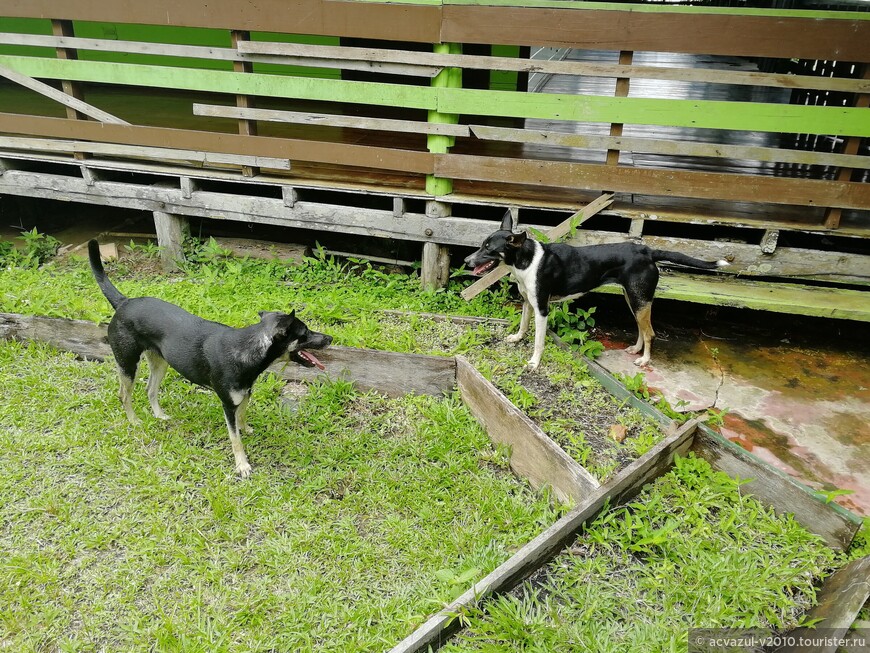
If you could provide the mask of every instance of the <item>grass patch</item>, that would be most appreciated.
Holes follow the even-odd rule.
[[[212,393],[196,389],[171,371],[163,385],[163,406],[174,419],[168,424],[147,416],[142,427],[130,427],[118,405],[116,372],[112,363],[85,363],[41,345],[0,342],[0,395],[19,399],[0,403],[0,647],[18,652],[52,650],[269,651],[362,651],[387,649],[430,613],[508,557],[558,516],[545,496],[535,494],[493,462],[504,462],[458,398],[408,397],[398,401],[356,392],[345,382],[315,384],[292,413],[278,401],[282,383],[270,375],[257,382],[249,416],[256,433],[244,439],[256,472],[247,482],[237,481],[219,404]],[[141,382],[134,399],[138,414],[149,415]]]
[[[691,456],[677,460],[674,469],[651,484],[628,506],[606,511],[591,523],[575,544],[512,594],[501,596],[463,617],[469,627],[443,649],[444,653],[586,651],[601,653],[632,651],[685,652],[688,628],[770,628],[779,632],[798,626],[805,610],[814,603],[816,582],[832,570],[837,558],[818,536],[810,534],[789,517],[778,517],[751,498],[739,495],[738,483],[721,472],[714,472],[706,461]]]

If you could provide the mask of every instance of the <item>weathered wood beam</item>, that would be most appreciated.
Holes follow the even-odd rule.
[[[589,520],[595,517],[606,505],[613,506],[626,502],[639,493],[642,487],[670,469],[675,456],[685,452],[692,441],[698,423],[691,421],[661,441],[643,456],[632,463],[610,481],[594,490],[568,513],[522,548],[509,559],[429,619],[392,649],[389,653],[415,653],[425,651],[429,646],[436,648],[460,627],[461,620],[455,616],[495,595],[508,591],[546,563],[571,541]]]
[[[443,124],[420,121],[375,118],[369,117],[263,109],[243,108],[220,105],[210,105],[193,103],[193,115],[226,118],[234,118],[298,124],[411,133],[420,133],[467,137],[471,135],[468,125]]]
[[[30,77],[19,73],[4,66],[0,65],[0,76],[42,95],[58,102],[68,108],[101,122],[122,125],[131,124],[83,101],[76,97]]]
[[[534,488],[550,487],[561,502],[582,502],[600,483],[584,468],[575,461],[522,412],[515,407],[498,389],[478,372],[464,357],[458,356],[456,360],[456,378],[464,402],[485,429],[494,443],[504,444],[510,447],[510,467],[516,474],[528,480]]]
[[[635,137],[570,134],[562,132],[470,125],[471,132],[478,138],[485,140],[536,144],[598,150],[603,149],[617,149],[622,151],[673,156],[685,156],[736,159],[767,162],[778,162],[808,165],[841,166],[863,169],[870,168],[870,157],[846,153],[842,154],[804,151],[755,146],[747,146]]]

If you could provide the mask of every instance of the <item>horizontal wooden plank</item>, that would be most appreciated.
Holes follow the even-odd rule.
[[[50,152],[73,153],[79,152],[112,156],[151,159],[161,161],[174,160],[194,163],[201,166],[216,165],[244,165],[285,170],[290,170],[290,160],[284,159],[206,152],[201,150],[182,150],[171,148],[149,147],[82,141],[46,139],[0,136],[0,148],[28,152]]]
[[[318,68],[340,68],[346,70],[352,70],[432,77],[441,69],[431,66],[426,66],[357,61],[342,61],[334,59],[311,57],[281,57],[269,55],[242,54],[234,48],[158,43],[143,41],[128,41],[74,37],[24,34],[6,32],[0,34],[0,44],[33,46],[143,55],[202,59],[231,62],[238,61]]]
[[[434,110],[442,113],[671,126],[700,128],[858,136],[870,136],[870,122],[861,108],[830,106],[810,106],[763,103],[547,94],[388,84],[168,67],[0,55],[0,65],[31,77],[248,95],[368,104]]]
[[[551,487],[558,499],[564,503],[582,501],[599,485],[598,481],[584,468],[575,461],[523,413],[512,404],[496,387],[485,378],[464,358],[460,356],[456,358],[456,379],[464,402],[484,428],[493,442],[508,445],[510,449],[510,466],[515,473],[528,481],[535,488]]]
[[[0,65],[0,76],[5,78],[26,88],[58,102],[66,107],[70,108],[98,121],[113,124],[130,124],[119,118],[49,85]]]
[[[663,155],[738,159],[767,162],[777,162],[865,169],[870,168],[870,156],[863,156],[767,147],[730,145],[711,142],[699,142],[636,137],[588,135],[551,131],[471,125],[470,129],[477,138],[505,142],[527,143],[597,150],[615,149],[624,152],[633,152]]]
[[[445,5],[442,10],[443,19],[441,37],[446,42],[487,43],[601,50],[650,51],[783,58],[801,58],[840,61],[870,62],[870,22],[854,13],[819,19],[778,14],[750,15],[706,11],[700,7],[692,7],[686,12],[667,11],[670,7],[656,7],[657,11],[644,10],[642,5],[624,5],[619,10],[593,8],[572,10],[567,3],[544,8]]]
[[[226,0],[154,0],[138,3],[120,3],[109,0],[65,0],[60,5],[54,0],[0,0],[0,16],[74,20],[101,23],[127,23],[145,25],[160,25],[306,34],[393,40],[399,35],[402,40],[427,43],[439,42],[441,6],[406,6],[395,4],[366,4],[336,0],[295,0],[291,12],[285,0],[259,0],[255,3]]]
[[[727,173],[718,173],[618,166],[449,154],[436,155],[435,174],[439,177],[536,186],[588,190],[608,189],[615,192],[778,204],[870,209],[870,184],[835,181],[766,177]]]
[[[394,398],[411,393],[439,396],[452,391],[456,384],[456,363],[453,357],[430,356],[338,346],[332,346],[325,350],[317,352],[317,356],[327,369],[307,368],[294,364],[275,364],[268,369],[285,379],[296,381],[309,381],[322,376],[335,379],[340,378],[351,380],[360,391],[376,390]]]
[[[390,653],[416,653],[437,648],[461,625],[457,615],[491,597],[508,591],[541,567],[570,542],[589,520],[593,519],[606,505],[615,506],[630,500],[648,483],[664,473],[672,466],[674,457],[687,449],[694,436],[696,424],[693,420],[656,445],[643,456],[632,463],[610,481],[593,491],[578,505],[489,574],[425,622],[411,634],[390,650]]]
[[[434,168],[434,157],[429,153],[336,143],[310,141],[169,128],[100,124],[93,122],[5,113],[0,113],[0,132],[67,139],[80,139],[152,147],[159,147],[171,143],[179,149],[194,150],[226,154],[288,159],[426,174],[431,174]]]
[[[0,313],[0,338],[44,342],[60,350],[71,352],[82,358],[90,360],[98,360],[111,359],[112,353],[107,338],[107,326],[86,321],[23,315],[10,313]]]
[[[821,536],[830,547],[839,550],[847,550],[862,522],[858,517],[835,504],[828,504],[812,495],[808,488],[763,462],[750,453],[703,425],[695,436],[692,451],[709,461],[713,468],[724,472],[732,477],[738,477],[745,480],[752,479],[740,488],[773,509],[778,514],[790,514],[806,529]]]
[[[611,78],[644,79],[770,87],[818,89],[845,92],[870,92],[870,81],[859,79],[819,77],[730,70],[592,63],[573,61],[512,58],[508,57],[437,53],[378,48],[327,46],[256,41],[239,42],[238,51],[244,55],[277,55],[300,61],[310,58],[329,58],[334,61],[365,61],[375,63],[407,64],[436,67],[456,67],[479,70],[493,70],[561,75],[574,75]]]
[[[422,133],[464,137],[470,136],[469,126],[418,121],[376,118],[361,116],[347,116],[335,114],[314,113],[203,104],[193,103],[193,115],[254,120],[346,128],[388,131],[406,133]]]

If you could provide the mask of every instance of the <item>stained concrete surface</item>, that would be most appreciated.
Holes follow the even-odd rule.
[[[609,370],[632,376],[642,371],[649,387],[663,394],[678,410],[724,410],[724,424],[717,430],[752,453],[818,491],[851,490],[833,500],[860,515],[870,516],[870,358],[864,339],[856,336],[865,325],[833,321],[813,321],[811,326],[792,316],[773,316],[743,312],[743,326],[707,319],[688,327],[653,320],[658,336],[653,345],[651,364],[641,370],[632,363],[637,356],[624,352],[624,347],[635,342],[635,332],[620,326],[607,326],[594,334],[608,349],[597,360]],[[744,325],[753,315],[758,315],[758,324]]]

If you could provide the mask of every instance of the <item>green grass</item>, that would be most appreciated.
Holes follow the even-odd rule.
[[[515,592],[462,616],[469,627],[442,649],[443,653],[589,651],[600,653],[639,651],[651,652],[686,652],[688,628],[770,628],[781,631],[798,625],[805,610],[814,602],[816,581],[828,573],[838,560],[818,536],[810,534],[789,517],[778,517],[751,498],[740,495],[737,482],[711,468],[706,461],[692,457],[678,459],[674,469],[648,486],[630,505],[603,512],[586,529],[573,546],[553,560],[538,577]]]
[[[457,398],[408,397],[400,401],[356,393],[347,382],[316,384],[294,412],[281,406],[279,380],[268,375],[256,384],[248,419],[256,432],[244,438],[255,473],[244,483],[236,478],[219,404],[212,393],[197,389],[171,372],[163,386],[163,406],[174,419],[168,424],[147,416],[142,427],[130,427],[118,405],[116,373],[111,363],[86,363],[42,345],[0,342],[0,396],[16,399],[0,402],[0,648],[20,653],[31,651],[157,650],[162,651],[360,651],[388,649],[426,616],[500,563],[557,517],[545,495],[535,495],[492,461],[504,461]],[[141,381],[134,402],[140,416],[149,415]]]

